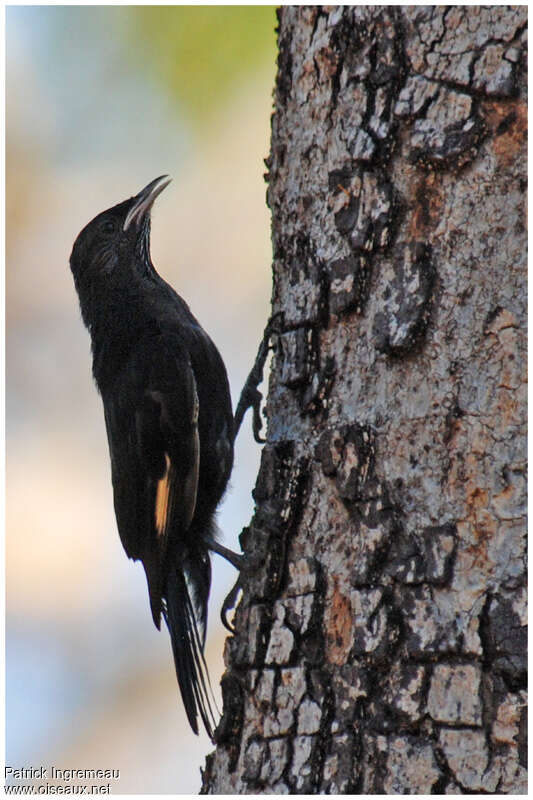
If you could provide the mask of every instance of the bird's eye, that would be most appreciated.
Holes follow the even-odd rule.
[[[115,222],[111,220],[108,220],[103,223],[102,227],[102,231],[105,233],[109,234],[115,232]]]

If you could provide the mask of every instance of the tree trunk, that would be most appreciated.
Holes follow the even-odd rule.
[[[525,567],[524,563],[525,375],[525,47],[526,7],[329,7],[284,7],[279,14],[279,55],[267,197],[272,212],[274,352],[267,406],[268,434],[255,491],[256,513],[241,538],[248,566],[234,634],[227,642],[223,716],[204,776],[204,793],[525,793]]]

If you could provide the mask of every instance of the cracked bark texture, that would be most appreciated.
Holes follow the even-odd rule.
[[[279,13],[279,59],[268,173],[273,245],[273,309],[277,322],[267,407],[268,434],[255,491],[256,513],[241,538],[249,566],[235,619],[236,633],[226,641],[223,715],[204,775],[204,793],[525,793],[526,680],[524,522],[525,462],[525,158],[526,130],[525,7],[358,7],[284,7]]]

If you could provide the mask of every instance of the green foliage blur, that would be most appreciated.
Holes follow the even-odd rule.
[[[130,6],[131,33],[141,48],[143,65],[164,85],[193,121],[203,123],[222,105],[235,88],[242,84],[251,73],[270,66],[274,76],[276,53],[275,29],[276,25],[275,6]],[[133,50],[131,54],[134,58],[137,52]]]

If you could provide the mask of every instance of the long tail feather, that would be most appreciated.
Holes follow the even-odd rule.
[[[167,585],[166,602],[163,613],[170,634],[178,683],[189,722],[194,733],[198,734],[198,713],[209,736],[213,738],[213,730],[216,722],[209,697],[208,686],[210,686],[207,668],[203,653],[203,637],[198,628],[197,618],[184,573],[177,567],[169,577]]]

